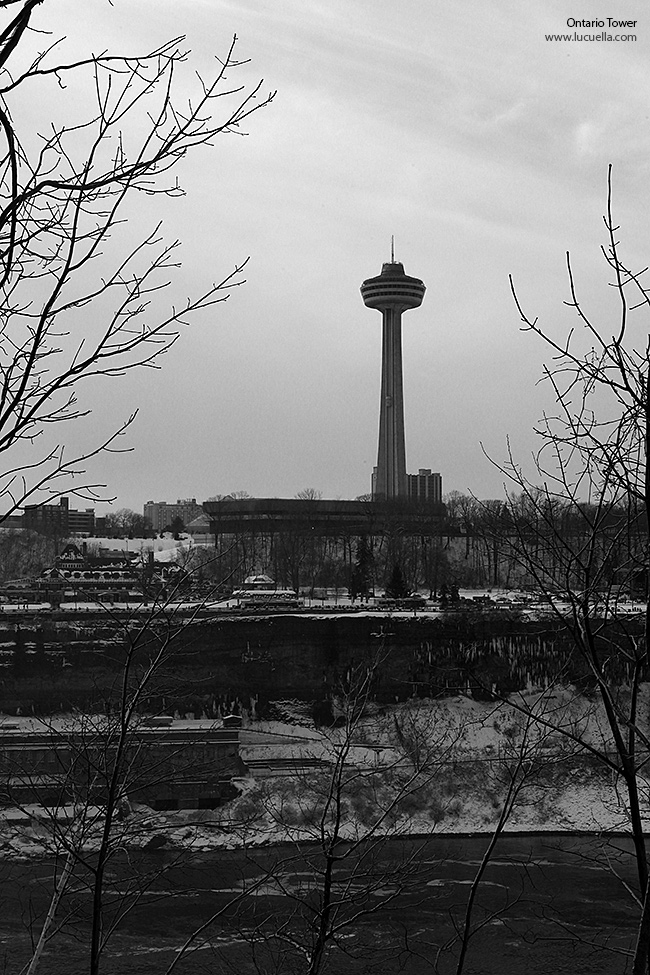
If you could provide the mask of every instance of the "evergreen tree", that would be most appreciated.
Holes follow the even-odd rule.
[[[389,598],[398,599],[406,598],[410,595],[410,591],[406,585],[402,571],[399,563],[394,563],[389,583],[386,589],[386,594]]]
[[[363,598],[367,597],[371,587],[372,565],[373,557],[371,547],[366,536],[363,535],[358,538],[356,553],[356,560],[352,569],[350,587],[350,595],[353,601],[358,597]]]

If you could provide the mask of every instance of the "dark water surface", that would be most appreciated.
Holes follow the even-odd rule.
[[[306,972],[306,963],[294,943],[311,940],[319,893],[326,881],[316,847],[306,846],[177,855],[163,851],[121,857],[109,865],[105,934],[114,923],[100,969],[106,975],[161,975],[178,956],[178,949],[193,930],[205,924],[203,932],[173,971],[179,975]],[[624,886],[635,884],[635,870],[627,842],[550,835],[539,837],[506,837],[499,842],[476,900],[474,923],[481,925],[469,944],[464,975],[620,975],[632,969],[625,952],[633,945],[639,910]],[[487,838],[437,838],[390,841],[339,862],[333,876],[333,896],[341,904],[337,918],[342,923],[337,944],[329,950],[327,972],[419,975],[430,972],[455,973],[459,948],[454,932],[463,918],[470,888],[487,844]],[[0,974],[18,975],[27,960],[49,902],[55,863],[48,861],[0,864]],[[48,944],[39,971],[46,975],[79,975],[88,971],[89,916],[91,901],[87,872],[78,869],[56,915],[61,928]]]

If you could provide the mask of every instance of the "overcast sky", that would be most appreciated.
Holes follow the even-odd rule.
[[[310,485],[329,497],[350,498],[368,491],[377,448],[382,318],[363,306],[358,287],[390,258],[390,235],[395,235],[396,258],[428,287],[422,307],[404,316],[404,350],[407,468],[441,471],[445,490],[471,491],[484,498],[501,496],[503,479],[485,458],[480,444],[497,460],[504,460],[507,436],[522,461],[535,446],[530,429],[550,400],[548,390],[535,385],[546,357],[539,340],[521,332],[507,283],[512,272],[525,307],[555,328],[567,322],[565,252],[571,250],[578,282],[593,312],[607,322],[607,274],[600,254],[608,163],[614,164],[614,199],[626,258],[632,266],[648,264],[650,173],[650,10],[640,0],[460,0],[128,0],[55,0],[37,9],[35,23],[69,35],[71,48],[136,53],[183,32],[203,75],[237,33],[240,56],[252,61],[229,76],[231,81],[278,91],[274,104],[249,119],[247,138],[226,135],[182,164],[185,199],[135,203],[130,234],[162,216],[168,237],[183,239],[182,264],[172,287],[177,300],[227,274],[235,263],[249,256],[245,286],[183,331],[160,371],[141,372],[87,390],[97,431],[140,408],[128,440],[133,452],[97,461],[92,472],[124,506],[140,509],[145,501],[207,496],[243,489],[257,496],[290,496]],[[637,42],[546,42],[545,33],[570,32],[566,18],[624,17],[637,20]]]

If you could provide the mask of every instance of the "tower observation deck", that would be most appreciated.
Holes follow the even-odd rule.
[[[402,312],[421,305],[426,290],[423,281],[405,274],[403,264],[393,260],[383,264],[380,275],[365,280],[361,287],[361,294],[366,306],[379,310],[382,314],[383,324],[382,347],[382,368],[379,435],[377,470],[373,493],[376,499],[406,498],[408,494],[406,468],[401,327]]]

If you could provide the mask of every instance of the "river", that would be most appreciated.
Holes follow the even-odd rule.
[[[309,938],[322,862],[315,846],[286,846],[180,856],[165,850],[121,857],[111,863],[108,875],[106,925],[115,924],[102,960],[102,975],[162,975],[190,932],[215,917],[175,968],[175,975],[272,972],[281,975],[307,970],[300,954],[291,945]],[[623,882],[634,884],[634,866],[626,841],[609,840],[606,852],[598,839],[555,835],[504,837],[498,845],[477,897],[473,922],[483,925],[471,940],[463,975],[621,975],[632,968],[624,952],[633,944],[638,912]],[[463,917],[472,880],[486,848],[487,838],[438,837],[393,839],[353,855],[344,848],[334,876],[333,895],[340,905],[338,942],[330,948],[328,972],[373,975],[433,973],[436,957],[441,975],[456,973],[457,942],[438,954],[440,947],[454,941],[454,927]],[[52,860],[4,862],[0,890],[0,972],[17,975],[29,956],[30,942],[47,907],[55,866]],[[87,872],[78,870],[56,916],[63,927],[48,945],[39,970],[44,975],[80,975],[88,971],[87,955],[90,897]]]

